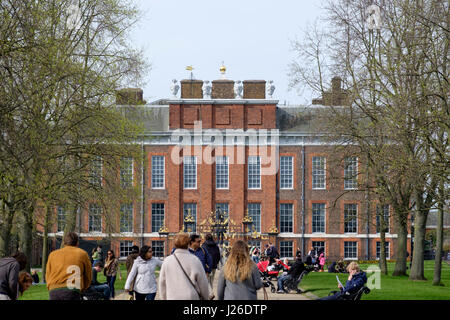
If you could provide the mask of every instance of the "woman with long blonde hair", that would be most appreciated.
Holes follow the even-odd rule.
[[[242,240],[238,240],[234,244],[224,267],[219,276],[218,285],[218,300],[257,300],[257,290],[263,286],[260,276],[259,271],[256,265],[250,257],[249,253],[249,249],[246,243]]]

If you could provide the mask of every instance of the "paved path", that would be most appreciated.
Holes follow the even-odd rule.
[[[288,294],[283,294],[273,293],[270,291],[270,287],[269,286],[266,290],[268,297],[269,300],[308,300],[315,299],[316,297],[309,293],[305,293],[299,294],[293,292]],[[220,271],[221,270],[218,270],[215,275],[215,277],[213,285],[213,290],[215,294],[216,295],[215,300],[217,300],[217,288],[218,278]],[[264,300],[264,296],[262,288],[256,292],[258,293],[257,294],[258,300]],[[158,292],[157,293],[155,300],[160,300]],[[277,286],[276,281],[272,281],[272,282],[275,286],[276,289]],[[118,295],[123,292],[123,290],[116,293]],[[157,278],[158,282],[159,278]]]

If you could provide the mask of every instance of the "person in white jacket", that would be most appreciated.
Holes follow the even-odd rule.
[[[173,254],[169,256],[165,259],[160,271],[159,280],[159,295],[162,300],[207,300],[209,296],[209,292],[208,281],[202,264],[198,258],[187,250],[190,240],[189,235],[185,234],[180,234],[176,236],[174,244],[176,249]]]
[[[134,290],[136,300],[154,300],[157,292],[157,283],[155,273],[157,266],[162,266],[163,262],[159,259],[152,257],[153,253],[151,247],[147,246],[143,246],[140,250],[139,257],[137,257],[129,274],[125,286],[125,291],[129,292],[130,290]]]

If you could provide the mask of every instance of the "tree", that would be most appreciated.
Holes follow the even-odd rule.
[[[414,253],[411,279],[423,279],[423,239],[427,214],[434,201],[438,175],[442,176],[443,170],[448,163],[448,157],[436,157],[439,153],[443,155],[448,151],[447,142],[439,144],[435,138],[437,130],[448,130],[448,83],[447,74],[443,73],[448,58],[443,59],[436,49],[448,49],[448,30],[442,29],[443,12],[448,12],[448,3],[431,1],[420,1],[396,0],[383,2],[377,24],[372,22],[374,8],[381,8],[360,0],[328,1],[325,8],[326,20],[331,25],[326,32],[316,31],[315,35],[303,43],[297,42],[295,46],[303,63],[291,64],[291,75],[294,83],[304,83],[324,94],[324,86],[321,82],[327,75],[336,74],[342,75],[351,102],[349,107],[343,108],[333,104],[327,109],[329,126],[325,130],[334,141],[356,145],[367,158],[376,186],[376,193],[393,206],[398,236],[394,275],[406,275],[406,244],[408,216],[414,204],[416,216],[415,236],[418,241]],[[437,120],[435,109],[444,117],[444,124]],[[440,174],[432,168],[440,168]]]
[[[73,4],[70,0],[24,1],[7,0],[0,3],[0,15],[3,19],[0,28],[0,95],[4,112],[0,117],[1,127],[0,158],[5,177],[12,181],[13,188],[2,190],[2,199],[19,199],[8,204],[7,213],[20,203],[24,220],[22,246],[26,253],[30,256],[31,240],[36,204],[40,201],[55,200],[54,196],[71,189],[83,179],[81,173],[95,156],[101,154],[105,161],[113,162],[125,152],[119,145],[134,141],[140,128],[123,117],[121,113],[113,107],[116,90],[132,80],[138,82],[140,75],[148,69],[141,57],[141,53],[131,48],[128,42],[127,33],[140,16],[131,1],[92,1],[80,0],[76,4],[78,14],[73,15],[68,9]],[[57,162],[64,158],[76,164],[60,171]]]

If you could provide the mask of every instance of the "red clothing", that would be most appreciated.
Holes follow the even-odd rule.
[[[269,261],[260,261],[257,265],[258,269],[262,272],[268,271],[267,270],[269,264]]]

